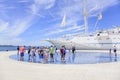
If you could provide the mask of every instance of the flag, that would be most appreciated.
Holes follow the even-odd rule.
[[[101,20],[102,18],[102,13],[101,11],[98,17],[98,20]]]
[[[64,14],[63,19],[61,25],[63,28],[66,24],[66,14]]]

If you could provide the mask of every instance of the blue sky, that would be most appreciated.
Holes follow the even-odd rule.
[[[42,40],[49,39],[53,39],[58,38],[64,35],[69,34],[74,34],[84,32],[83,19],[82,4],[82,0],[0,0],[0,45],[6,44],[9,45],[45,45],[49,44],[45,42]],[[87,0],[87,4],[89,29],[88,31],[90,32],[94,32],[95,31],[94,26],[100,12],[102,9],[102,19],[98,22],[97,29],[106,29],[113,28],[114,25],[120,26],[120,1],[118,0]],[[66,25],[63,27],[61,27],[61,23],[65,12],[66,16]]]

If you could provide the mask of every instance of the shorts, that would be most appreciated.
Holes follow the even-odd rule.
[[[34,54],[33,52],[33,56],[36,56],[35,52]]]
[[[53,54],[50,54],[50,58],[53,58]]]
[[[44,57],[43,53],[42,55],[41,53],[40,58],[42,58],[43,60]]]
[[[23,57],[24,55],[23,51],[22,53],[21,51],[20,56]]]
[[[65,54],[61,54],[61,58],[65,58]]]

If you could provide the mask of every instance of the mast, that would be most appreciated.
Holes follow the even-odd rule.
[[[83,0],[83,9],[84,21],[85,32],[87,35],[88,31],[88,20],[87,22],[88,13],[86,9],[86,0]]]

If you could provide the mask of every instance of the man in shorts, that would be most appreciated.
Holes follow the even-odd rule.
[[[61,61],[62,63],[64,60],[64,47],[63,45],[60,49]]]
[[[25,46],[21,46],[20,49],[20,61],[24,61],[24,56],[25,50]]]

